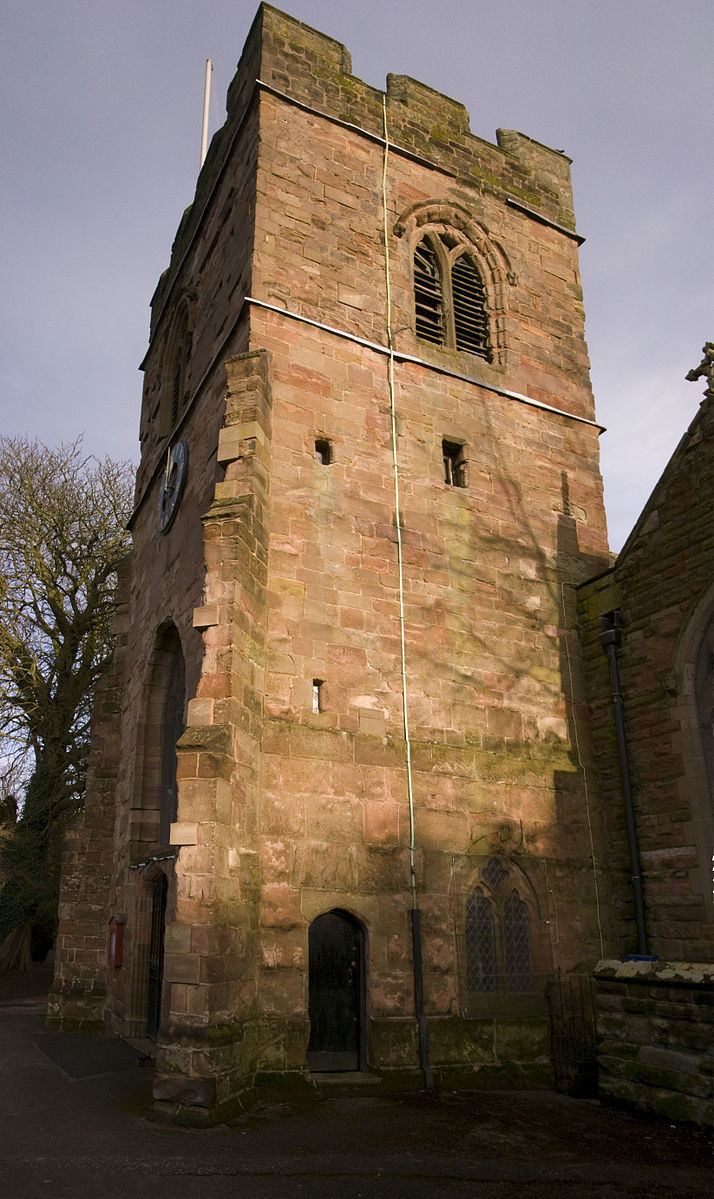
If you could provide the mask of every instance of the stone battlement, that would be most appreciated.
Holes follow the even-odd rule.
[[[154,318],[161,310],[180,264],[203,219],[205,209],[225,167],[234,140],[261,91],[260,84],[281,94],[285,101],[304,106],[330,120],[344,122],[372,138],[384,138],[384,96],[386,100],[387,129],[391,152],[421,159],[454,178],[504,200],[509,195],[566,228],[575,231],[569,157],[515,130],[497,129],[497,145],[471,132],[468,111],[463,104],[408,76],[388,73],[385,93],[351,74],[351,57],[345,45],[269,5],[260,4],[227,96],[227,121],[214,136],[198,182],[193,203],[186,209],[174,240],[169,268],[161,277],[151,304]]]

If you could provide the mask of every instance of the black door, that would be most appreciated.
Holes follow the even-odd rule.
[[[363,983],[363,933],[358,923],[346,913],[335,910],[317,917],[309,928],[309,1011],[311,1031],[308,1052],[308,1063],[312,1071],[347,1071],[360,1069],[363,1063],[364,1040],[363,1033],[364,988]]]
[[[149,954],[149,983],[147,1033],[151,1037],[156,1037],[160,1026],[163,977],[165,928],[168,884],[166,876],[162,873],[155,880],[153,889],[151,935]]]

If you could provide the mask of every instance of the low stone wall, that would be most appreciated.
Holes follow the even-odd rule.
[[[601,961],[594,970],[598,1041],[599,1090],[602,1100],[626,1103],[672,1119],[714,1125],[714,1111],[712,1100],[714,965],[677,962],[637,962]]]

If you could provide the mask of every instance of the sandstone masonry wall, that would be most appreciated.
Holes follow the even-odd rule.
[[[678,963],[655,964],[602,961],[595,970],[598,1040],[599,1090],[604,1099],[629,1105],[672,1119],[714,1125],[714,1107],[712,1100],[714,969],[704,964]]]
[[[478,385],[508,387],[590,419],[592,415],[575,241],[507,207],[504,199],[528,176],[554,196],[568,190],[566,160],[536,147],[523,163],[518,135],[506,139],[508,150],[472,137],[463,108],[414,82],[390,77],[386,100],[390,139],[428,156],[431,166],[394,151],[387,162],[387,215],[395,345],[424,361],[395,366],[402,518],[408,686],[413,752],[418,879],[424,916],[425,990],[437,1064],[493,1061],[493,1011],[466,1025],[463,931],[466,898],[490,852],[508,854],[522,867],[533,893],[538,970],[589,968],[607,937],[607,904],[596,904],[588,809],[575,738],[585,705],[574,626],[573,586],[607,559],[596,428],[527,407]],[[303,317],[385,346],[387,323],[381,145],[328,119],[330,115],[382,133],[382,95],[350,76],[344,48],[264,7],[260,79],[287,96],[262,93],[252,296],[279,311],[251,304],[251,345],[269,350],[272,399],[268,651],[265,685],[260,842],[262,890],[259,1007],[274,1035],[258,1060],[262,1070],[286,1070],[302,1058],[285,1014],[308,1008],[307,927],[316,915],[335,906],[353,913],[367,929],[370,1062],[383,1068],[415,1065],[407,854],[408,829],[399,658],[399,609],[387,360],[372,349],[292,318]],[[411,262],[415,243],[427,228],[458,231],[481,257],[493,297],[499,347],[493,363],[416,339]],[[497,1059],[534,1061],[545,1054],[542,1007],[523,1022],[501,997]],[[470,485],[462,491],[443,483],[442,439],[465,445]],[[315,460],[315,440],[331,442],[333,460],[327,468]],[[312,712],[312,680],[321,679],[323,711]],[[580,756],[587,761],[587,733],[580,726]],[[431,133],[420,141],[421,119]]]
[[[505,202],[521,185],[546,188],[548,196],[569,196],[569,160],[514,133],[505,139],[508,148],[492,145],[470,134],[464,107],[414,81],[390,76],[385,101],[390,142],[425,153],[426,162],[389,150],[387,200],[395,347],[481,380],[502,385],[586,417],[593,417],[576,240],[533,220]],[[382,136],[382,94],[340,70],[331,53],[334,44],[304,27],[273,14],[264,36],[260,77],[315,110],[306,112],[267,90],[260,97],[261,128],[253,289],[255,296],[385,345],[387,326],[382,199],[383,146],[356,130],[344,128],[328,119],[337,116]],[[425,231],[445,227],[464,233],[482,263],[496,330],[504,348],[493,365],[468,353],[429,346],[414,334],[412,260],[415,242]],[[526,194],[547,213],[546,191]]]
[[[165,978],[169,990],[154,1087],[154,1099],[172,1111],[176,1105],[215,1110],[243,1088],[253,1070],[262,1028],[257,1020],[257,925],[258,877],[257,830],[261,698],[265,657],[267,536],[266,514],[271,426],[271,399],[264,353],[247,353],[227,362],[226,414],[216,453],[226,473],[204,518],[206,567],[204,604],[194,612],[194,624],[203,630],[204,654],[197,696],[188,705],[188,727],[178,743],[179,799],[175,841],[182,845],[176,865],[176,911],[167,928]]]
[[[652,952],[672,961],[712,961],[712,905],[710,875],[712,837],[711,784],[707,777],[693,688],[697,651],[712,615],[714,456],[712,449],[714,406],[710,397],[702,405],[671,460],[612,570],[581,587],[579,594],[581,633],[587,671],[595,757],[606,825],[621,952],[633,951],[633,913],[623,807],[606,656],[599,643],[600,615],[619,607],[625,620],[619,658],[627,738],[644,883],[644,895]]]

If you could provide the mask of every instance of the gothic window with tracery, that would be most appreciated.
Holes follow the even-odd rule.
[[[528,913],[526,905],[515,890],[510,894],[503,907],[502,931],[506,985],[507,992],[530,992],[533,988],[533,980]]]
[[[467,899],[464,932],[466,960],[466,983],[468,991],[475,994],[501,991],[511,994],[533,993],[534,989],[534,976],[530,912],[528,905],[520,894],[511,871],[493,856],[482,869],[479,882],[471,891]]]
[[[466,921],[466,940],[467,984],[469,991],[480,992],[492,992],[497,990],[497,971],[493,903],[484,894],[482,888],[478,887],[472,891],[467,902]]]

